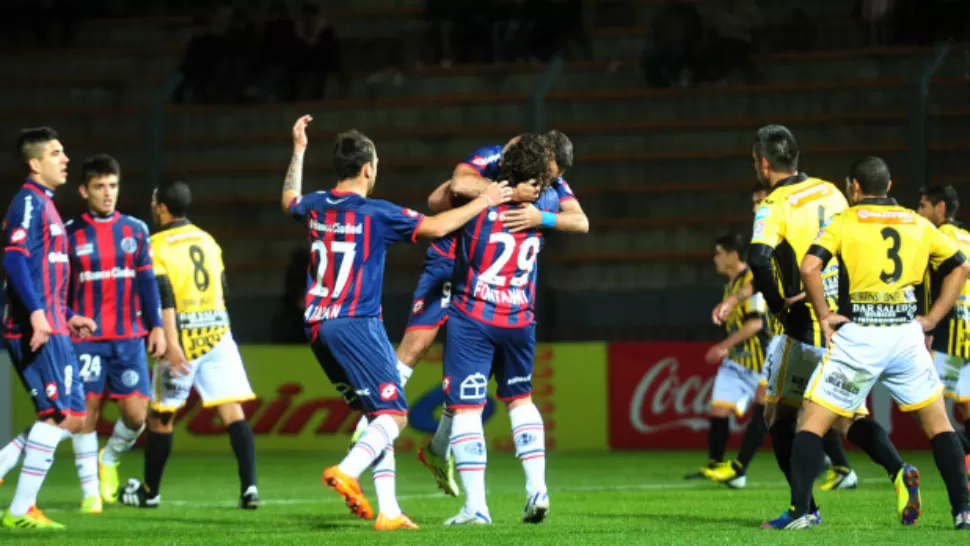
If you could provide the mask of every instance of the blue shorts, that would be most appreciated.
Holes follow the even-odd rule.
[[[453,409],[482,407],[486,404],[488,380],[493,374],[496,380],[498,398],[506,402],[532,395],[532,374],[535,356],[535,323],[519,328],[501,328],[479,322],[458,310],[451,310],[444,348],[444,376],[442,386],[447,407]]]
[[[42,418],[62,416],[86,416],[84,389],[70,335],[51,335],[46,343],[35,353],[30,350],[29,337],[25,334],[22,338],[6,340],[11,359],[23,384],[32,397],[37,415]]]
[[[433,329],[438,328],[448,320],[447,312],[450,304],[452,279],[455,263],[454,259],[436,253],[433,249],[429,249],[422,273],[412,299],[412,311],[409,317],[406,330],[419,329]]]
[[[309,335],[311,348],[321,366],[334,386],[342,395],[349,406],[370,416],[385,414],[406,414],[408,406],[400,380],[395,352],[381,320],[376,317],[360,318],[340,318],[323,321],[310,329]]]
[[[74,347],[87,397],[102,397],[105,393],[113,399],[129,398],[135,396],[146,399],[150,398],[150,387],[146,347],[144,338],[97,341],[89,342],[75,342]]]

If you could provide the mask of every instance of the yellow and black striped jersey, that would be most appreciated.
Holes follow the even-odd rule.
[[[194,360],[210,352],[230,330],[230,322],[226,306],[223,282],[224,268],[221,248],[210,234],[187,221],[179,221],[151,236],[150,240],[155,259],[155,272],[161,283],[166,282],[171,286],[180,342],[187,359]]]
[[[763,297],[760,293],[755,293],[733,309],[725,321],[725,328],[729,336],[741,329],[748,320],[755,319],[760,319],[764,322],[757,334],[740,343],[733,346],[727,354],[727,358],[747,368],[759,373],[763,370],[765,358],[765,350],[770,340],[771,335],[768,329],[767,307]],[[743,272],[726,283],[724,290],[724,299],[741,293],[753,280],[749,269],[745,268]]]
[[[928,266],[947,274],[964,260],[955,242],[914,211],[901,207],[891,198],[868,198],[836,216],[819,234],[810,252],[826,262],[834,258],[840,263],[840,313],[856,323],[867,326],[888,326],[908,323],[914,320],[918,309],[915,286],[923,281]]]
[[[836,186],[827,181],[801,174],[784,181],[775,187],[762,203],[756,213],[751,245],[766,245],[774,249],[773,260],[776,276],[780,277],[782,287],[781,294],[786,298],[795,296],[804,290],[800,274],[800,264],[819,231],[828,223],[833,215],[845,209],[848,205],[846,199]],[[824,346],[824,337],[813,309],[806,299],[791,306],[784,324],[785,332],[794,339],[813,346]],[[827,297],[835,301],[838,291],[839,274],[837,263],[833,262],[823,269],[823,283]]]
[[[933,333],[932,350],[965,359],[970,359],[970,282],[966,282],[956,303],[947,316],[936,328]],[[939,231],[954,241],[965,256],[970,256],[970,232],[956,224],[947,222],[939,227]],[[937,269],[929,268],[927,273],[923,288],[925,292],[927,309],[938,296],[944,278]]]
[[[771,337],[784,334],[784,327],[781,321],[777,317],[766,311],[766,329]],[[753,290],[754,282],[753,275],[749,268],[746,268],[743,274],[743,284],[751,285]],[[776,271],[776,278],[779,288],[781,284],[780,278],[777,274],[777,269]]]

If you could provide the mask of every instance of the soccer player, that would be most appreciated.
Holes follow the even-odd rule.
[[[966,283],[956,303],[942,322],[928,336],[936,368],[946,389],[945,394],[956,402],[964,419],[964,434],[960,436],[966,457],[967,469],[970,474],[970,385],[970,317],[970,283]],[[956,222],[954,218],[959,205],[958,196],[954,187],[937,185],[922,189],[918,213],[932,222],[942,232],[953,240],[965,255],[970,255],[970,233]],[[937,271],[931,268],[922,294],[926,302],[931,303],[939,294],[943,279]]]
[[[303,160],[308,142],[305,128],[312,118],[304,115],[293,124],[293,155],[283,186],[281,205],[286,212],[308,227],[311,243],[311,258],[308,273],[305,320],[310,346],[327,376],[351,407],[364,412],[370,424],[340,464],[326,468],[322,481],[342,496],[354,515],[370,520],[374,514],[357,481],[361,473],[372,464],[379,509],[375,530],[391,530],[417,527],[399,508],[395,492],[395,464],[393,443],[407,423],[407,405],[393,348],[382,325],[380,305],[387,247],[396,242],[439,237],[457,229],[490,206],[506,202],[512,193],[501,184],[490,184],[482,194],[465,205],[431,217],[369,196],[376,182],[378,158],[373,141],[354,130],[337,135],[333,151],[333,163],[338,179],[335,189],[301,195]]]
[[[970,531],[966,473],[960,441],[950,422],[942,398],[943,387],[924,344],[924,332],[932,331],[945,317],[967,283],[970,266],[954,242],[931,223],[887,196],[892,184],[889,170],[882,158],[866,157],[852,165],[845,190],[854,206],[834,216],[808,250],[800,268],[805,290],[832,348],[824,362],[812,373],[805,394],[804,414],[800,420],[792,456],[793,501],[786,529],[806,528],[817,524],[810,514],[812,480],[822,461],[821,435],[840,417],[852,417],[861,406],[878,379],[886,386],[902,411],[913,412],[932,445],[934,458],[945,483],[957,529]],[[845,311],[845,316],[831,312],[825,297],[821,272],[833,257],[841,260],[848,285],[840,291],[840,309]],[[916,486],[919,474],[913,466],[906,465],[897,484],[910,492],[910,499],[896,507],[902,524],[915,524],[922,507]],[[936,300],[925,316],[916,316],[917,302],[914,285],[922,281],[929,262],[942,280]]]
[[[754,290],[763,294],[770,311],[783,319],[786,336],[783,358],[776,362],[769,360],[765,413],[777,463],[791,485],[791,452],[797,415],[809,377],[821,362],[826,351],[824,337],[817,317],[804,298],[801,280],[797,273],[800,263],[819,230],[826,225],[834,213],[844,210],[848,206],[845,198],[834,184],[798,172],[799,151],[794,136],[786,127],[768,124],[757,131],[752,154],[757,179],[772,189],[756,213],[748,261],[754,277]],[[904,464],[884,429],[872,419],[844,419],[837,425],[840,430],[847,430],[847,438],[866,452],[898,484]],[[827,297],[835,297],[838,292],[838,267],[834,262],[823,270]],[[763,525],[780,529],[789,524],[790,512],[785,512],[778,518]],[[897,487],[897,502],[905,502],[908,494],[906,488]],[[865,407],[859,407],[860,416],[866,412]],[[813,500],[812,513],[818,515]],[[775,277],[776,266],[780,281]]]
[[[546,519],[550,504],[545,479],[544,428],[542,418],[531,397],[531,382],[535,351],[534,303],[537,258],[542,245],[542,233],[534,229],[512,234],[501,218],[510,206],[500,206],[483,212],[462,228],[456,254],[455,282],[445,343],[443,388],[447,407],[454,413],[450,443],[466,496],[466,502],[459,513],[444,523],[451,525],[491,523],[485,492],[485,469],[487,461],[487,448],[483,432],[482,412],[486,403],[488,379],[494,374],[498,387],[498,397],[507,404],[516,452],[525,470],[527,499],[523,515],[523,522],[538,523]],[[535,179],[544,190],[551,182],[547,150],[542,138],[536,135],[525,135],[505,152],[498,177],[513,184]],[[558,209],[558,197],[554,190],[546,189],[537,202],[537,208],[550,218]]]
[[[7,277],[4,335],[14,367],[34,402],[38,419],[30,428],[25,441],[23,465],[13,500],[0,520],[1,527],[36,529],[56,529],[64,526],[48,519],[36,506],[37,495],[52,464],[57,445],[70,434],[80,431],[85,412],[84,393],[70,334],[89,336],[97,327],[91,319],[73,313],[68,307],[67,296],[70,272],[67,232],[52,199],[56,189],[66,182],[69,159],[53,128],[42,127],[22,130],[16,147],[28,171],[28,178],[11,202],[3,223],[4,258],[3,264]]]
[[[259,507],[253,435],[240,403],[255,398],[246,374],[238,347],[232,336],[230,320],[225,303],[227,288],[221,247],[210,234],[194,225],[187,217],[192,201],[190,188],[184,181],[162,183],[154,192],[152,199],[153,220],[158,230],[150,239],[161,303],[166,352],[164,359],[156,364],[152,378],[152,396],[145,449],[144,480],[130,479],[120,499],[126,505],[148,508],[159,507],[160,489],[164,468],[171,451],[173,436],[173,421],[176,411],[183,406],[193,386],[199,394],[205,408],[214,407],[226,427],[236,460],[240,485],[240,509],[255,509]]]

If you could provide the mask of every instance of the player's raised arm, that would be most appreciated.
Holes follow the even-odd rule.
[[[541,227],[563,232],[580,233],[587,233],[589,229],[589,221],[578,201],[574,197],[570,199],[563,199],[560,193],[560,212],[556,213],[541,211],[530,203],[524,204],[517,209],[507,211],[502,214],[502,220],[506,227],[513,233]],[[557,185],[566,184],[562,182]]]
[[[308,115],[303,115],[295,123],[292,130],[293,144],[293,154],[284,181],[281,200],[281,205],[284,212],[290,213],[290,206],[296,199],[302,195],[302,183],[304,156],[308,143],[306,132],[306,126],[312,121],[312,117]]]
[[[512,196],[512,190],[504,183],[490,183],[480,195],[463,206],[449,210],[433,216],[425,217],[414,232],[416,237],[431,238],[441,237],[460,228],[473,218],[488,208],[494,206],[508,202]]]
[[[442,212],[451,208],[453,203],[452,199],[451,182],[452,181],[448,180],[439,185],[428,198],[428,208],[434,212]]]

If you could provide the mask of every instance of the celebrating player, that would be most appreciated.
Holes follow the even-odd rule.
[[[821,362],[826,351],[824,337],[817,317],[804,299],[801,280],[797,274],[798,266],[819,230],[827,224],[832,215],[847,208],[845,197],[833,184],[798,172],[799,151],[794,137],[786,127],[768,124],[757,131],[752,153],[755,171],[760,181],[772,189],[756,213],[748,260],[755,280],[755,291],[762,293],[771,312],[782,317],[786,334],[783,358],[769,361],[765,415],[773,441],[772,446],[779,466],[791,485],[791,453],[797,415],[809,377]],[[891,480],[897,481],[902,474],[903,462],[884,429],[871,419],[845,419],[837,427],[847,431],[847,438],[865,451],[878,464],[884,467]],[[838,292],[838,266],[833,263],[823,270],[827,297],[835,297]],[[790,523],[790,513],[786,511],[778,518],[763,525],[781,529]],[[897,502],[905,503],[907,495],[906,488],[897,487]],[[781,287],[775,275],[774,263],[780,276]],[[864,406],[859,408],[860,416],[867,412]],[[813,500],[811,513],[818,515]]]
[[[485,492],[484,476],[487,459],[487,449],[483,431],[482,412],[486,402],[488,380],[494,373],[500,398],[507,404],[516,452],[525,470],[527,499],[522,521],[537,524],[545,519],[549,509],[549,497],[545,481],[544,428],[542,418],[531,397],[532,374],[535,352],[534,302],[537,258],[542,245],[541,233],[534,229],[512,234],[501,218],[511,206],[500,206],[483,212],[462,228],[456,254],[456,266],[445,348],[443,388],[447,407],[454,412],[451,434],[451,447],[466,495],[465,505],[458,514],[444,523],[451,525],[491,523]],[[554,190],[546,189],[551,182],[546,144],[538,135],[525,135],[505,152],[498,177],[513,184],[536,179],[544,190],[536,206],[549,219],[558,209],[558,197]]]
[[[943,388],[922,337],[943,321],[967,283],[970,266],[954,242],[931,223],[887,196],[892,184],[889,169],[881,158],[865,157],[851,167],[846,192],[854,206],[838,214],[822,230],[801,263],[801,274],[807,295],[832,347],[825,362],[812,372],[805,394],[804,412],[794,444],[792,459],[793,502],[785,529],[808,528],[817,523],[810,513],[812,480],[822,461],[821,435],[840,417],[850,418],[861,406],[878,379],[887,387],[902,411],[913,412],[932,445],[934,458],[945,483],[957,530],[970,530],[967,482],[962,446],[948,418],[942,394]],[[821,270],[834,258],[840,259],[846,270],[849,286],[841,291],[840,309],[845,310],[845,317],[831,311],[825,298]],[[915,468],[906,464],[896,484],[909,492],[909,499],[897,507],[902,524],[915,524],[921,509],[917,486],[919,475]],[[935,301],[925,316],[916,316],[915,285],[923,280],[929,262],[942,280]]]
[[[378,159],[374,143],[356,130],[338,134],[333,151],[333,163],[338,179],[336,189],[301,195],[303,160],[307,145],[306,126],[313,118],[303,115],[293,126],[294,153],[283,185],[281,205],[286,212],[305,224],[310,233],[311,247],[305,317],[310,346],[328,377],[352,408],[363,411],[370,423],[341,463],[324,470],[323,482],[341,495],[354,515],[370,520],[374,514],[356,479],[372,464],[379,509],[375,530],[391,530],[417,527],[399,508],[395,492],[395,465],[393,443],[407,423],[407,407],[393,349],[380,318],[380,304],[387,247],[396,242],[439,237],[457,229],[490,206],[506,202],[512,193],[501,184],[490,184],[482,194],[461,207],[430,217],[385,201],[368,198],[376,182]]]
[[[953,398],[959,407],[964,420],[964,434],[960,436],[966,457],[967,469],[970,474],[970,395],[970,328],[970,281],[964,287],[956,303],[943,321],[931,332],[927,334],[930,339],[929,345],[933,353],[934,363],[946,390],[946,396]],[[959,202],[956,191],[951,185],[926,187],[921,192],[918,214],[929,220],[956,243],[965,256],[970,254],[970,232],[957,224],[954,218]],[[926,302],[932,303],[938,296],[943,280],[939,273],[931,268],[928,273],[928,283],[924,283],[923,295]]]
[[[184,181],[162,183],[155,191],[152,198],[153,219],[159,230],[150,239],[161,302],[161,311],[166,343],[166,356],[156,364],[152,378],[152,397],[145,451],[144,482],[131,478],[120,498],[124,504],[139,507],[157,507],[160,503],[160,486],[165,465],[171,452],[175,412],[184,404],[194,386],[205,408],[215,407],[228,432],[237,463],[240,486],[240,508],[255,509],[260,505],[256,478],[254,438],[240,403],[254,398],[237,345],[233,338],[225,300],[227,288],[221,247],[210,234],[191,223],[187,218],[192,199],[190,188]]]
[[[84,393],[70,334],[89,336],[98,327],[92,320],[73,313],[68,306],[67,298],[70,270],[66,230],[52,200],[55,190],[66,182],[68,159],[54,129],[43,127],[21,131],[17,148],[28,171],[28,178],[9,206],[3,224],[4,257],[3,265],[7,275],[7,308],[5,313],[4,334],[12,362],[26,390],[32,397],[38,418],[28,431],[24,448],[25,456],[14,497],[0,521],[2,527],[34,529],[64,528],[62,524],[51,521],[36,506],[37,495],[52,464],[57,445],[68,435],[80,431],[84,416]]]

